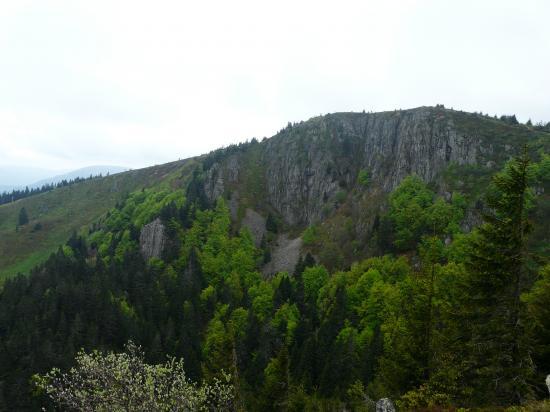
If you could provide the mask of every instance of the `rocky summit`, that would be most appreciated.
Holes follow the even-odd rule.
[[[275,209],[289,225],[307,225],[324,218],[323,209],[335,202],[339,194],[356,186],[359,172],[364,169],[372,179],[372,186],[388,192],[395,188],[406,175],[416,174],[426,181],[441,184],[441,174],[451,165],[475,165],[493,170],[496,164],[519,150],[516,139],[526,143],[537,134],[523,130],[506,145],[497,135],[506,125],[489,117],[448,110],[441,107],[421,107],[415,109],[376,113],[335,113],[290,125],[273,137],[234,154],[229,152],[209,166],[205,186],[206,194],[211,201],[233,187],[247,183],[250,179],[249,166],[253,163],[256,182],[263,195],[264,205]],[[478,122],[482,129],[471,128],[471,122]]]

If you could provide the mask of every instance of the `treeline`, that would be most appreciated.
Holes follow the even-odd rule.
[[[550,371],[550,267],[529,249],[530,218],[538,203],[531,184],[549,186],[550,159],[534,165],[524,155],[510,162],[495,178],[486,198],[484,225],[470,233],[461,233],[460,224],[465,212],[464,199],[456,192],[449,201],[439,197],[420,179],[411,175],[390,196],[388,213],[381,217],[377,233],[380,244],[395,253],[360,261],[347,270],[330,272],[306,254],[292,273],[280,273],[266,280],[258,273],[266,251],[256,248],[248,231],[234,232],[227,203],[220,198],[214,206],[207,203],[200,187],[201,171],[196,173],[186,193],[146,190],[134,193],[94,227],[86,238],[74,236],[31,275],[7,280],[0,294],[0,410],[36,410],[49,404],[31,387],[30,376],[55,368],[68,369],[79,349],[121,350],[129,338],[142,346],[150,363],[162,363],[168,355],[183,358],[187,375],[197,382],[230,373],[235,391],[235,407],[239,410],[292,411],[315,410],[368,410],[368,399],[393,398],[403,410],[512,405],[547,396],[542,377]],[[164,224],[168,235],[162,257],[144,261],[139,249],[140,227],[158,216]]]
[[[11,192],[5,191],[0,194],[0,205],[10,203],[31,196],[51,191],[57,188],[68,186],[79,183],[96,178],[101,178],[102,174],[94,176],[90,175],[89,177],[85,178],[77,177],[73,179],[68,180],[64,179],[57,183],[45,184],[39,187],[36,187],[29,189],[28,185],[25,189],[12,190]]]

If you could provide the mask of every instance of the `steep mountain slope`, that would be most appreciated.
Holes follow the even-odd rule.
[[[388,193],[407,175],[416,174],[426,181],[442,185],[441,175],[451,164],[460,166],[475,165],[492,173],[500,167],[503,162],[527,143],[532,143],[545,134],[532,131],[523,126],[511,126],[495,119],[439,108],[423,107],[417,109],[379,113],[338,113],[320,117],[295,125],[290,125],[271,139],[261,143],[259,148],[250,147],[240,153],[232,154],[228,151],[226,157],[208,167],[207,194],[211,200],[236,184],[246,185],[252,172],[260,181],[256,183],[264,192],[263,201],[277,210],[289,225],[309,224],[324,217],[323,208],[335,202],[338,192],[355,187],[360,169],[365,169],[370,175],[374,186]],[[259,170],[249,171],[250,163],[255,163]]]
[[[65,187],[0,206],[0,281],[19,272],[26,272],[37,264],[43,261],[70,237],[72,232],[86,231],[87,227],[123,199],[131,192],[146,187],[165,185],[174,188],[180,187],[183,183],[182,177],[189,171],[193,161],[180,161],[153,167],[126,172]],[[21,208],[25,208],[30,220],[29,224],[17,228],[18,215]]]
[[[212,153],[205,160],[204,192],[211,202],[221,195],[232,200],[232,207],[238,220],[244,217],[247,209],[255,210],[265,218],[272,212],[295,236],[308,225],[317,224],[324,239],[322,247],[325,254],[334,246],[333,255],[345,256],[342,263],[350,263],[360,257],[375,253],[375,245],[370,244],[373,226],[385,204],[386,195],[400,183],[406,175],[416,174],[449,199],[453,192],[462,192],[470,202],[470,210],[463,224],[469,228],[480,221],[473,207],[489,181],[489,177],[501,168],[506,160],[520,151],[525,144],[529,144],[533,155],[545,147],[548,152],[549,134],[531,129],[523,125],[511,125],[490,117],[444,109],[443,107],[422,107],[416,109],[379,113],[338,113],[319,117],[287,127],[271,139],[239,147],[232,147]],[[361,172],[369,176],[367,185],[361,183],[358,178]],[[291,270],[288,266],[279,266],[275,269]]]

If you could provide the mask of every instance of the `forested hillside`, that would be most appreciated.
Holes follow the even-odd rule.
[[[38,391],[30,379],[55,367],[68,370],[80,348],[121,351],[129,339],[142,346],[148,363],[160,364],[170,355],[183,359],[186,374],[195,381],[210,381],[229,372],[234,390],[233,410],[370,410],[373,401],[388,396],[403,410],[504,407],[542,401],[548,394],[543,380],[550,371],[550,286],[549,245],[550,135],[544,131],[485,116],[452,111],[439,107],[399,112],[335,114],[288,126],[271,139],[232,146],[168,168],[163,175],[129,185],[124,195],[72,225],[83,229],[66,238],[46,261],[25,274],[6,279],[0,294],[0,410],[34,410],[53,407],[45,394]],[[25,199],[32,224],[41,196],[54,199],[59,190]],[[89,181],[74,186],[81,208],[92,194]],[[10,213],[1,210],[15,224],[20,207],[11,206]],[[31,235],[25,227],[10,239]]]
[[[187,171],[184,162],[174,162],[168,164],[127,172],[70,185],[64,185],[5,204],[0,205],[0,285],[6,277],[15,275],[19,272],[26,273],[35,265],[42,262],[75,232],[86,232],[89,225],[126,197],[131,192],[140,188],[162,184],[168,187],[177,188],[184,184]],[[21,226],[19,220],[19,215],[24,208],[29,221]]]

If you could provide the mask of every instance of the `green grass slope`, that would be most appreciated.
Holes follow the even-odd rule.
[[[70,237],[71,233],[86,230],[88,226],[133,191],[146,187],[161,187],[170,186],[175,188],[182,186],[182,182],[195,162],[191,160],[168,163],[158,166],[135,170],[91,180],[65,187],[0,206],[0,284],[7,277],[26,272],[44,260]],[[27,210],[30,222],[26,225],[16,229],[19,211],[23,207]]]

